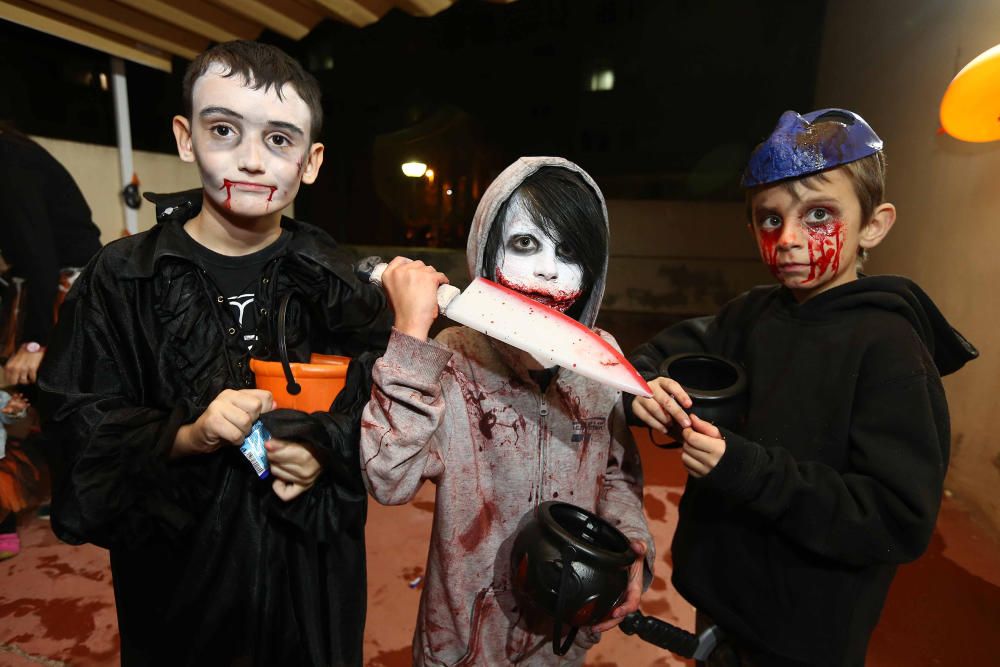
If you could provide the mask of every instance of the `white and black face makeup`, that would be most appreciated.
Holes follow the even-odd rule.
[[[226,77],[224,66],[214,64],[194,84],[192,96],[194,116],[191,120],[191,149],[200,169],[206,195],[220,207],[238,216],[255,217],[283,209],[292,203],[302,182],[312,182],[318,167],[314,153],[318,144],[310,144],[309,137],[311,115],[308,106],[291,86],[284,86],[281,98],[276,89],[255,89],[237,76]]]
[[[582,294],[584,272],[580,264],[559,241],[552,238],[536,223],[524,205],[519,195],[515,194],[510,202],[501,244],[497,252],[495,278],[498,283],[525,295],[538,302],[564,312],[570,308]]]

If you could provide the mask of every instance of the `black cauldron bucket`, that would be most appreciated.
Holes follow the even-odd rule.
[[[515,537],[511,555],[511,571],[514,591],[519,603],[542,611],[553,619],[553,653],[563,656],[570,647],[579,627],[592,625],[605,619],[624,596],[628,585],[629,568],[637,556],[631,548],[629,539],[611,524],[594,514],[572,504],[550,501],[541,504]],[[569,627],[565,639],[561,637],[564,625]]]
[[[689,411],[701,418],[714,424],[735,431],[740,431],[744,424],[747,407],[747,381],[745,372],[741,366],[721,356],[707,353],[687,353],[670,356],[663,361],[659,369],[661,376],[673,379],[682,385],[692,400],[692,406]]]

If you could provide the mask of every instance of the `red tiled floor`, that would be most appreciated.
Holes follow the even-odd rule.
[[[963,511],[960,499],[946,499],[929,552],[917,562],[900,568],[880,625],[872,641],[868,664],[877,667],[974,666],[999,664],[1000,647],[1000,541]],[[16,558],[0,563],[0,666],[59,665],[102,667],[117,664],[118,639],[106,552],[91,546],[74,547],[57,542],[45,521],[24,515],[20,530],[25,550]],[[368,521],[369,606],[365,645],[367,667],[404,667],[410,664],[409,649],[419,594],[418,577],[423,573],[433,508],[433,487],[426,484],[414,502],[402,507],[382,507],[372,502]],[[638,431],[647,475],[646,506],[658,548],[656,580],[643,599],[643,611],[687,628],[693,626],[693,610],[669,588],[669,542],[684,477],[676,451],[655,450]],[[588,656],[589,667],[663,667],[692,664],[614,630]]]

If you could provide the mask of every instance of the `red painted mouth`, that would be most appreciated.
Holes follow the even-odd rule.
[[[232,189],[235,188],[242,191],[259,192],[261,193],[268,192],[267,202],[271,202],[274,194],[277,190],[277,186],[263,184],[259,183],[239,181],[232,181],[228,179],[224,179],[223,185],[219,189],[225,189],[227,193],[225,204],[226,208],[231,208]]]
[[[581,291],[570,292],[566,291],[559,291],[551,292],[513,282],[506,278],[498,268],[495,272],[497,283],[521,294],[540,304],[550,307],[564,314],[580,297]]]

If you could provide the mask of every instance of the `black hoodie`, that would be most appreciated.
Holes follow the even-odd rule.
[[[826,291],[799,305],[784,287],[758,287],[727,304],[717,316],[686,321],[666,329],[629,357],[646,379],[656,377],[660,362],[671,353],[708,350],[743,363],[749,376],[749,413],[743,434],[724,431],[727,449],[717,467],[702,479],[690,478],[680,505],[680,517],[672,548],[675,588],[729,633],[759,655],[758,665],[861,665],[897,565],[920,557],[929,542],[939,508],[950,448],[949,417],[940,376],[954,372],[978,352],[950,326],[927,295],[911,281],[895,276],[866,277]]]

